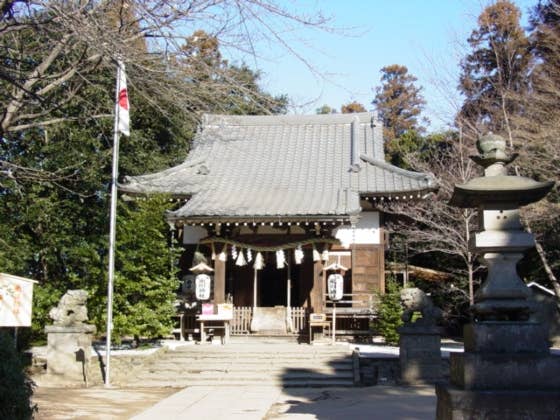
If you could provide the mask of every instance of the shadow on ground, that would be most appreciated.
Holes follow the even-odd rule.
[[[331,387],[303,388],[291,387],[291,380],[295,373],[292,369],[286,369],[283,376],[284,380],[284,387],[281,397],[272,406],[267,414],[266,419],[289,418],[293,416],[299,418],[338,419],[370,419],[389,420],[393,419],[406,420],[425,420],[435,418],[436,406],[435,387],[430,385],[414,387],[396,386],[392,380],[390,386],[382,385],[366,387],[362,386],[348,387]],[[349,359],[343,358],[329,362],[334,371],[332,375],[322,373],[309,369],[305,369],[307,374],[315,378],[322,376],[326,384],[337,378],[337,366]],[[303,375],[302,369],[297,369],[298,374]],[[391,363],[391,358],[387,358],[387,363]],[[315,383],[321,382],[317,379]]]
[[[276,403],[272,405],[265,419],[289,418],[293,416],[298,418],[329,419],[369,419],[390,420],[394,419],[403,420],[431,420],[435,418],[436,408],[436,400],[434,387],[403,387],[375,386],[377,387],[320,389],[300,388],[287,388],[283,390],[283,394]]]

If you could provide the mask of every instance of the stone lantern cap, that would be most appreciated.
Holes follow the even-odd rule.
[[[554,185],[554,182],[539,182],[527,177],[507,175],[506,165],[510,163],[516,158],[517,154],[507,155],[506,150],[506,141],[500,136],[491,132],[479,138],[477,142],[477,148],[480,154],[479,156],[471,156],[472,161],[485,168],[485,176],[472,179],[464,184],[456,185],[449,204],[456,207],[464,208],[483,207],[487,209],[513,209],[542,200]]]
[[[540,200],[546,196],[546,195],[554,185],[553,181],[545,182],[538,182],[526,177],[516,176],[501,175],[499,176],[492,176],[475,178],[464,184],[456,185],[449,204],[456,207],[465,208],[474,208],[482,205],[486,208],[490,209],[495,208],[499,209],[504,208],[517,208]]]

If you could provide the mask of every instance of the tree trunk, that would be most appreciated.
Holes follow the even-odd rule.
[[[472,255],[469,251],[469,263],[467,264],[468,268],[468,276],[469,296],[469,300],[471,307],[474,303],[474,273],[472,261]]]

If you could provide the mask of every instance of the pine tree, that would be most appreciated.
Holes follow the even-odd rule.
[[[419,118],[425,103],[425,101],[421,93],[421,89],[415,85],[417,78],[409,73],[407,67],[400,65],[394,64],[381,68],[381,85],[375,88],[376,95],[372,103],[375,105],[380,116],[384,123],[384,133],[385,141],[390,144],[393,140],[399,137],[409,130],[424,131],[420,125]]]

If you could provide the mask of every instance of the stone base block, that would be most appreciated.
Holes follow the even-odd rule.
[[[560,419],[560,390],[543,391],[539,390],[498,390],[472,391],[459,389],[448,385],[436,385],[437,403],[436,420],[476,420],[480,419],[491,420],[529,420]]]
[[[47,333],[47,374],[51,376],[53,381],[55,380],[61,384],[82,384],[87,381],[91,351],[92,336],[95,331],[95,326],[89,325],[80,325],[67,327],[61,326],[48,326],[44,329]]]
[[[548,334],[544,325],[540,323],[528,322],[481,322],[466,325],[464,328],[464,342],[465,352],[511,353],[549,353],[548,340]]]
[[[450,358],[450,378],[453,385],[469,390],[477,389],[481,390],[488,389],[517,389],[521,390],[540,389],[560,389],[560,357],[554,356],[542,356],[529,354],[479,353],[451,353]]]
[[[433,329],[429,332],[425,330],[418,333],[412,329],[401,328],[399,331],[400,335],[399,345],[400,349],[399,355],[401,375],[400,376],[400,382],[406,384],[432,383],[441,380],[442,376],[441,340],[438,329]]]

